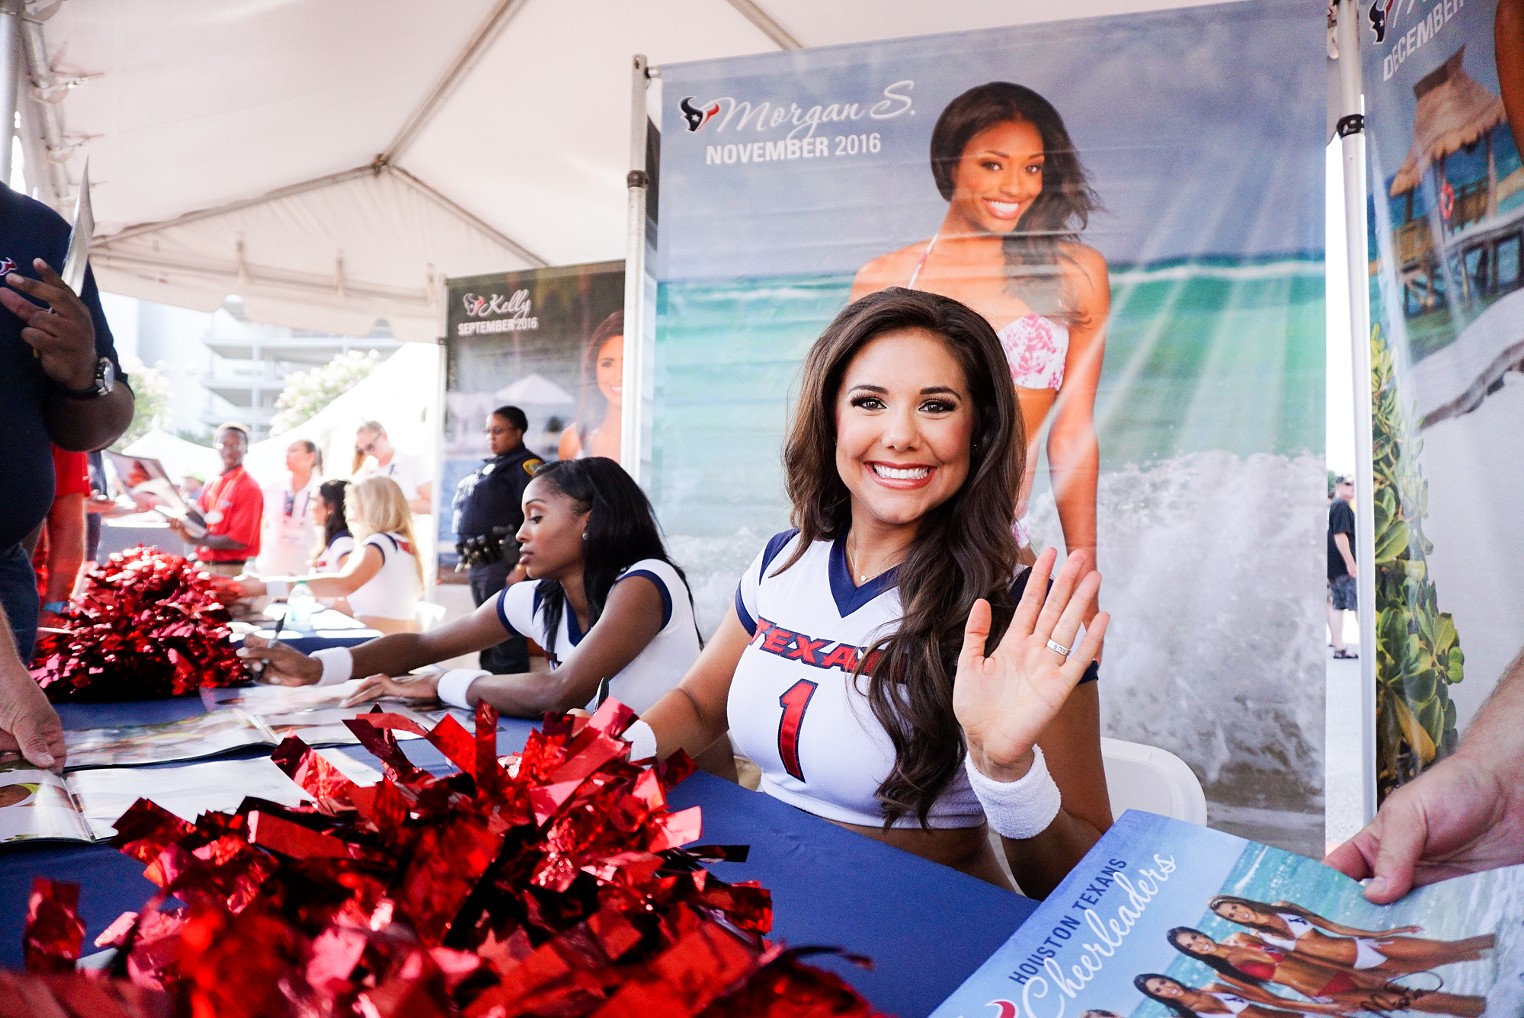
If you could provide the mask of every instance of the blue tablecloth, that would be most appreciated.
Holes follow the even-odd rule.
[[[874,959],[871,972],[826,954],[810,960],[843,976],[880,1010],[902,1016],[927,1015],[990,955],[1036,907],[1034,902],[850,832],[756,792],[699,772],[673,791],[672,808],[702,807],[702,842],[751,845],[746,863],[711,863],[712,873],[727,881],[756,880],[772,891],[775,909],[774,939],[792,946],[832,945]],[[154,891],[138,864],[104,846],[22,844],[0,849],[0,965],[17,968],[21,961],[21,935],[32,878],[38,875],[81,883],[80,909],[87,926],[87,943],[123,911],[139,907]],[[200,711],[199,700],[123,704],[67,705],[61,710],[67,727],[170,720]],[[505,718],[498,738],[501,753],[521,748],[533,724]],[[410,758],[436,772],[450,767],[427,743],[405,743]]]

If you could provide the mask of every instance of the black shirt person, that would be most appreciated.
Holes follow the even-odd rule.
[[[521,505],[524,490],[542,461],[522,444],[528,423],[525,413],[517,406],[501,406],[487,416],[484,433],[492,456],[458,484],[453,501],[457,549],[468,573],[474,603],[479,606],[502,591],[518,560],[518,546],[514,537],[524,520]],[[480,653],[481,667],[497,675],[529,670],[527,643],[516,636]]]

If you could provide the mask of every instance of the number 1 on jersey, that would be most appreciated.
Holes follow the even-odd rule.
[[[781,761],[788,774],[801,781],[805,780],[799,758],[799,735],[806,710],[819,684],[806,679],[800,679],[779,697],[779,703],[784,709],[779,721],[778,736],[778,748]]]

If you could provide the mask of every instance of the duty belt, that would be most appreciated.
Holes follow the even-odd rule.
[[[509,527],[494,527],[491,533],[458,540],[456,546],[459,557],[456,569],[480,566],[494,563],[504,560],[505,550],[517,552],[516,545],[509,537]]]

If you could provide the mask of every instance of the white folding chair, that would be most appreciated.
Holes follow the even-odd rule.
[[[1207,822],[1206,801],[1199,779],[1180,758],[1161,748],[1105,737],[1101,741],[1104,767],[1113,815],[1118,817],[1128,808],[1142,810],[1201,825]]]

